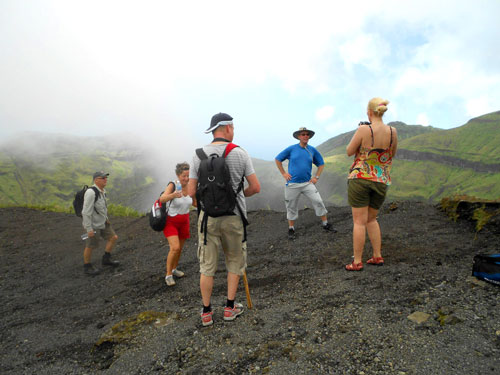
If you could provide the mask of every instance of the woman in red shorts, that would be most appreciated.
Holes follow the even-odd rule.
[[[193,200],[187,193],[187,184],[189,180],[189,163],[178,163],[175,172],[178,178],[177,183],[169,183],[160,198],[161,203],[168,202],[168,216],[164,230],[164,234],[168,241],[170,249],[167,257],[165,282],[169,286],[175,286],[174,276],[179,278],[184,276],[184,272],[177,269],[182,250],[185,242],[190,236],[190,230],[189,211],[191,206],[197,204]]]

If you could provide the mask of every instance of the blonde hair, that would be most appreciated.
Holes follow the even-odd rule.
[[[179,176],[181,175],[183,171],[189,170],[190,168],[189,164],[187,162],[183,162],[176,165],[176,167],[175,172],[177,176]]]
[[[387,106],[389,103],[389,101],[378,97],[371,99],[368,104],[368,109],[372,111],[376,116],[380,117],[384,116],[382,115],[388,110]]]

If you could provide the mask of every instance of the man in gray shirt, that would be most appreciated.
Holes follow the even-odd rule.
[[[260,192],[260,184],[257,177],[250,157],[244,149],[237,147],[230,151],[225,160],[230,173],[230,180],[234,192],[238,192],[236,198],[239,208],[235,208],[233,214],[216,217],[207,216],[206,232],[202,233],[204,212],[200,213],[198,221],[198,256],[200,264],[200,288],[202,297],[203,307],[201,314],[202,325],[207,326],[213,324],[211,304],[211,297],[217,265],[219,245],[224,252],[227,271],[227,302],[224,309],[223,320],[232,321],[243,312],[243,306],[235,301],[239,280],[246,268],[246,242],[244,242],[244,228],[242,215],[246,217],[246,207],[245,198]],[[224,113],[218,113],[212,117],[210,127],[204,132],[213,134],[213,142],[202,148],[206,155],[216,154],[222,156],[227,146],[232,142],[234,135],[234,126],[232,117]],[[199,172],[201,160],[195,153],[190,170],[188,188],[188,194],[194,197],[198,186]],[[237,190],[244,177],[249,185],[245,189]]]
[[[84,273],[91,276],[97,275],[100,271],[92,265],[91,260],[92,250],[98,247],[99,241],[99,235],[107,241],[104,254],[102,258],[102,265],[115,267],[119,265],[119,262],[111,260],[111,252],[118,238],[111,225],[107,213],[106,193],[104,189],[106,185],[109,174],[102,171],[94,173],[93,177],[94,185],[85,192],[84,198],[84,202],[82,210],[83,226],[87,233],[88,237],[86,241],[84,252]],[[96,200],[96,192],[94,188],[98,190],[98,196]]]

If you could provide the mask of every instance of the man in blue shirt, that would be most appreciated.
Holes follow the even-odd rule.
[[[315,185],[319,179],[324,167],[324,161],[320,153],[313,147],[308,144],[309,140],[314,136],[315,132],[304,127],[302,127],[293,133],[293,137],[301,141],[297,144],[291,145],[277,155],[275,159],[276,164],[280,172],[286,181],[285,190],[285,201],[289,226],[288,235],[289,239],[295,239],[295,232],[294,223],[298,216],[298,203],[300,195],[303,194],[310,199],[317,216],[321,217],[323,228],[328,231],[337,232],[327,220],[327,211],[320,195]],[[283,161],[289,159],[288,172],[283,169]],[[312,164],[317,166],[316,174],[311,179]]]

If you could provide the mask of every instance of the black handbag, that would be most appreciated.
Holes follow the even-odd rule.
[[[168,209],[172,201],[170,201],[168,205],[160,202],[160,198],[158,198],[153,204],[150,211],[148,213],[150,227],[155,231],[160,232],[165,228],[166,222],[168,215]],[[164,193],[160,193],[160,197]]]

